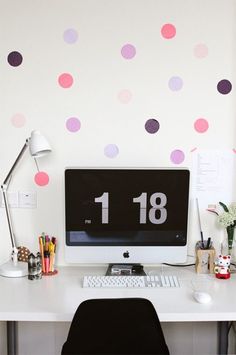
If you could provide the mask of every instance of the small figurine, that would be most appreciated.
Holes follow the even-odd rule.
[[[231,256],[229,255],[219,255],[215,263],[216,267],[215,265],[214,271],[217,278],[222,279],[226,279],[230,278],[230,266]]]
[[[17,248],[18,250],[18,261],[27,262],[28,262],[28,258],[30,254],[30,250],[27,248],[23,246],[21,246]]]

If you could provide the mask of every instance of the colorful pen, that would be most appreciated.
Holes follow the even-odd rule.
[[[44,254],[45,269],[45,273],[49,273],[50,256],[50,253],[47,251],[45,251]]]
[[[42,272],[45,273],[45,269],[44,256],[44,252],[43,239],[41,235],[39,238],[39,245],[41,257],[42,263]]]

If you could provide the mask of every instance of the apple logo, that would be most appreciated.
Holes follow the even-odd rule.
[[[127,251],[123,253],[123,257],[125,258],[129,258],[129,252]]]

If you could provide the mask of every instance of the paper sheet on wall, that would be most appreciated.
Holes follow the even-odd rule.
[[[236,185],[235,180],[236,175],[235,162],[236,157],[232,150],[198,150],[193,153],[192,166],[192,197],[199,199],[202,208],[208,208],[210,204],[217,205],[219,201],[221,201],[228,204],[236,201],[235,190]]]

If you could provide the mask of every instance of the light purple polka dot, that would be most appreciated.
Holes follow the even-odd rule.
[[[172,162],[172,163],[176,164],[180,164],[184,161],[185,157],[184,152],[180,150],[175,150],[171,152],[170,159]]]
[[[81,125],[80,121],[79,119],[75,117],[70,117],[72,118],[68,118],[66,122],[66,128],[71,132],[76,132],[80,129]]]
[[[107,157],[111,158],[115,158],[119,153],[119,151],[118,147],[114,144],[111,144],[107,145],[104,149],[104,153]]]
[[[64,41],[69,44],[71,44],[75,43],[78,39],[78,34],[76,30],[72,28],[65,30],[63,34]]]
[[[145,124],[145,128],[148,133],[153,134],[155,133],[159,130],[160,126],[159,122],[155,119],[150,119],[148,120],[147,120]]]
[[[180,77],[176,76],[172,76],[174,77],[171,77],[168,83],[168,85],[170,89],[170,90],[174,91],[178,91],[182,89],[183,85],[183,81]]]
[[[136,48],[131,44],[126,44],[122,47],[121,52],[122,56],[126,59],[132,59],[136,54]]]

